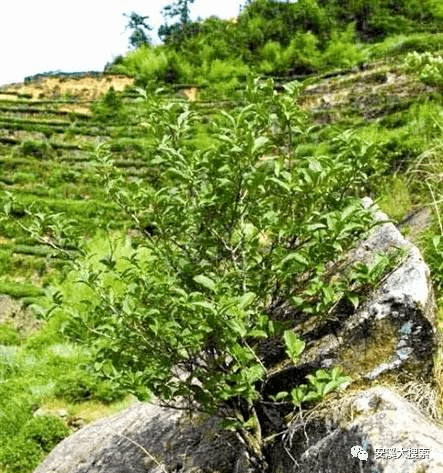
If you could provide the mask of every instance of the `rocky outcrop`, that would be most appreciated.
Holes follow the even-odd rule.
[[[277,315],[293,320],[295,332],[306,341],[306,347],[297,366],[282,363],[285,348],[277,342],[272,351],[262,347],[262,358],[270,368],[270,376],[262,388],[263,399],[269,401],[270,395],[305,382],[305,376],[317,369],[339,365],[354,379],[345,392],[332,394],[311,412],[302,411],[302,416],[291,413],[291,407],[275,408],[272,413],[262,405],[257,406],[258,415],[264,417],[263,434],[278,433],[273,442],[266,444],[264,449],[270,472],[373,473],[443,472],[443,429],[417,408],[423,397],[429,399],[427,412],[438,418],[433,387],[433,356],[441,344],[436,324],[434,300],[429,271],[417,248],[404,238],[384,214],[374,211],[374,216],[381,224],[348,257],[348,261],[370,261],[376,253],[398,247],[403,249],[403,259],[379,284],[356,310],[352,304],[338,304],[335,317],[322,323],[300,314],[294,314],[284,305],[277,308]],[[232,432],[218,430],[216,417],[206,418],[193,423],[180,411],[163,408],[154,405],[137,403],[122,413],[83,428],[60,444],[34,473],[75,473],[208,472],[245,473],[251,471],[251,465],[243,445]],[[401,385],[412,387],[411,402],[405,400]],[[373,202],[365,198],[364,205],[370,207]],[[370,388],[374,382],[385,386]]]
[[[398,473],[440,473],[443,469],[443,428],[430,421],[412,404],[389,388],[373,388],[342,398],[339,402],[327,405],[319,414],[294,419],[280,441],[273,443],[266,451],[271,472],[304,473]],[[88,426],[61,442],[35,473],[157,473],[188,472],[247,473],[251,471],[247,455],[243,446],[232,433],[218,430],[216,417],[192,423],[179,411],[141,403],[136,403],[126,411]]]
[[[310,473],[314,472],[329,473],[419,473],[438,473],[443,471],[443,428],[430,421],[412,404],[390,389],[384,388],[373,388],[346,398],[329,409],[325,417],[317,415],[308,420],[298,419],[290,425],[288,432],[282,442],[271,449],[269,453],[270,461],[273,466],[272,471],[284,471],[288,473]]]
[[[289,365],[285,368],[280,365],[274,374],[268,379],[266,393],[274,394],[279,390],[286,390],[303,382],[306,375],[319,368],[329,368],[338,364],[354,378],[370,381],[384,377],[395,377],[397,382],[403,383],[413,380],[429,381],[432,377],[433,361],[432,355],[440,344],[440,338],[436,325],[435,304],[429,270],[416,247],[405,239],[383,213],[374,210],[375,219],[383,223],[348,256],[348,260],[369,262],[376,253],[386,252],[393,248],[401,248],[405,253],[401,262],[390,274],[386,275],[378,287],[357,311],[351,304],[339,304],[334,317],[320,324],[316,318],[292,313],[285,304],[279,309],[283,318],[291,317],[295,323],[295,331],[306,343],[306,347],[297,366]],[[284,358],[284,346],[277,343],[263,357],[272,356],[277,362]],[[363,201],[368,208],[373,203],[369,198]]]
[[[181,410],[164,408],[151,404],[137,402],[123,412],[85,427],[60,443],[50,455],[37,469],[34,473],[132,473],[201,472],[216,471],[220,473],[232,473],[242,465],[247,465],[247,457],[243,447],[232,432],[218,430],[217,424],[220,419],[216,417],[194,420],[187,418]]]

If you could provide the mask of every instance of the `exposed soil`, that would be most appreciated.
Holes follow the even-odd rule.
[[[22,307],[21,303],[6,295],[0,295],[0,324],[9,323],[25,336],[27,336],[36,331],[41,327],[42,323],[41,321],[37,320],[30,310]]]
[[[51,77],[40,79],[28,84],[23,83],[7,85],[2,87],[0,93],[0,100],[17,100],[20,96],[24,94],[33,100],[55,99],[69,97],[81,99],[81,103],[64,105],[59,110],[73,111],[81,113],[89,113],[87,102],[94,100],[108,91],[111,86],[117,91],[122,91],[127,87],[133,86],[134,81],[132,78],[121,75],[108,75],[104,74],[99,77],[80,77],[76,78],[56,77]]]

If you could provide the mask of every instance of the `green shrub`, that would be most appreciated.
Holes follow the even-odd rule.
[[[10,270],[12,261],[12,249],[8,249],[0,248],[0,269],[1,273],[5,274],[6,273]]]
[[[6,294],[14,298],[30,297],[34,297],[45,294],[42,289],[36,287],[29,283],[15,283],[8,281],[0,281],[0,294]]]
[[[436,20],[438,20],[443,21],[443,6],[440,0],[430,0],[429,3],[432,13],[432,14]]]
[[[280,43],[273,41],[269,41],[260,49],[260,57],[269,62],[274,64],[278,67],[282,62],[282,55],[283,49]]]
[[[118,117],[123,118],[121,115],[123,110],[123,104],[121,96],[121,93],[115,91],[112,85],[101,100],[92,104],[91,109],[94,113],[96,118],[102,120],[109,120],[111,119],[115,121]],[[64,133],[67,134],[69,130]]]
[[[55,396],[63,398],[70,402],[84,402],[85,400],[94,399],[105,403],[109,403],[123,398],[127,394],[126,390],[121,389],[121,386],[108,380],[98,380],[91,374],[85,371],[74,371],[74,372],[61,376],[56,382],[53,392]]]
[[[405,68],[407,72],[421,72],[424,66],[429,65],[433,63],[436,58],[437,62],[441,57],[434,58],[434,55],[430,52],[419,53],[414,51],[407,55],[404,61]]]
[[[318,48],[319,40],[313,33],[309,32],[304,33],[300,32],[297,32],[290,42],[283,54],[283,62],[288,69],[296,73],[302,73],[315,71],[321,67],[321,54]]]
[[[31,403],[25,398],[24,393],[20,390],[11,386],[6,383],[0,383],[0,447],[5,444],[11,439],[19,434],[21,426],[25,424],[32,415]]]
[[[364,56],[363,52],[355,43],[355,24],[351,23],[344,32],[338,33],[334,32],[331,37],[323,54],[322,58],[328,66],[337,67],[348,67],[356,65],[364,61]]]
[[[443,296],[443,236],[432,231],[426,231],[421,238],[421,244],[424,249],[423,252],[423,256],[431,272],[432,282],[438,298],[441,299]]]
[[[40,245],[15,245],[14,248],[14,252],[17,253],[23,254],[40,256],[44,257],[48,256],[52,256],[55,252],[54,250],[46,246]]]
[[[425,65],[422,70],[419,77],[422,82],[428,85],[435,86],[443,86],[443,59],[440,57],[438,57],[430,64]]]
[[[37,182],[37,177],[35,173],[29,172],[16,172],[12,177],[13,183],[16,184],[24,183]]]
[[[175,52],[176,51],[172,51],[167,53],[168,61],[168,65],[167,74],[169,74],[170,78],[174,78],[174,82],[181,83],[194,83],[196,76],[196,69],[194,65],[189,62],[185,56]],[[172,80],[167,80],[170,82]]]
[[[165,50],[161,47],[153,47],[144,45],[129,53],[124,57],[123,62],[112,67],[112,72],[126,74],[136,78],[142,83],[146,84],[152,80],[165,79],[169,63]]]
[[[7,473],[31,473],[40,463],[44,455],[42,449],[33,441],[27,438],[21,436],[17,436],[4,443],[0,448],[0,464],[5,468]]]
[[[21,342],[22,338],[17,330],[10,324],[0,324],[0,345],[17,345]]]
[[[412,132],[417,136],[421,137],[421,145],[430,144],[435,138],[440,137],[443,124],[443,106],[430,101],[422,103],[415,102],[417,103],[412,104],[408,111],[407,117],[408,121],[407,129],[412,137]]]
[[[146,113],[154,123],[152,131],[159,141],[155,155],[145,164],[160,170],[157,181],[151,185],[142,180],[130,181],[119,175],[102,146],[97,152],[97,169],[110,200],[119,203],[145,237],[136,247],[122,245],[109,236],[108,248],[91,248],[56,291],[50,304],[53,316],[63,321],[63,332],[69,339],[86,344],[92,351],[90,366],[97,380],[107,382],[98,391],[103,395],[130,391],[142,400],[157,396],[167,405],[179,396],[188,407],[214,414],[223,405],[224,419],[242,435],[252,454],[261,459],[263,445],[256,408],[262,400],[261,383],[266,382],[267,371],[257,353],[261,340],[273,336],[282,337],[286,328],[274,313],[265,310],[272,301],[285,300],[295,309],[327,320],[339,300],[349,297],[346,279],[328,280],[325,269],[328,262],[337,260],[366,233],[373,221],[371,212],[364,209],[358,197],[365,192],[371,171],[376,176],[383,168],[377,145],[363,142],[348,131],[335,139],[334,153],[314,156],[292,153],[304,141],[309,123],[305,113],[296,104],[300,83],[285,84],[286,93],[276,94],[272,80],[264,82],[249,80],[247,89],[242,95],[245,105],[231,112],[218,112],[207,129],[211,142],[204,150],[187,146],[193,127],[202,118],[183,104],[163,104],[153,96],[145,101]],[[210,72],[214,78],[227,80],[233,71],[233,62],[214,61]],[[302,345],[288,336],[290,357],[295,357]],[[175,377],[176,368],[193,371],[190,377]],[[285,139],[275,137],[270,131],[274,126],[283,131]],[[327,382],[316,398],[325,392]]]
[[[223,61],[223,60],[216,59],[206,66],[208,71],[203,71],[207,74],[207,78],[212,82],[222,86],[226,86],[226,88],[233,88],[238,85],[241,81],[245,81],[250,72],[248,66],[243,63],[238,59],[228,60]]]
[[[18,351],[16,345],[7,346],[9,345],[0,345],[0,379],[4,379],[16,374],[19,368],[18,366],[17,353]]]
[[[45,141],[35,140],[28,139],[23,141],[19,147],[19,152],[24,156],[30,156],[40,158],[48,157],[52,154],[53,150],[49,143]]]
[[[54,416],[40,416],[31,418],[22,428],[20,434],[26,441],[28,440],[33,442],[46,453],[48,453],[62,440],[69,434],[69,428],[64,424],[62,420]]]
[[[386,37],[383,41],[365,47],[368,53],[370,58],[377,58],[385,56],[396,56],[410,52],[425,53],[440,50],[443,48],[443,34],[439,33],[430,34],[432,33],[414,33],[410,35],[398,34]]]

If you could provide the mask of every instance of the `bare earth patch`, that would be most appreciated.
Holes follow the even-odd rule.
[[[5,295],[0,295],[0,324],[11,323],[14,328],[18,330],[26,336],[29,335],[39,329],[42,324],[41,321],[35,319],[32,313],[29,309],[24,309],[19,301],[17,301],[10,297]]]
[[[100,96],[108,91],[111,86],[117,91],[123,91],[126,86],[132,86],[134,81],[132,78],[121,75],[104,75],[97,77],[83,77],[77,78],[55,77],[51,77],[28,84],[13,84],[3,88],[3,92],[15,92],[19,94],[28,94],[32,96],[32,99],[51,99],[68,96],[75,97],[81,97],[83,101],[95,100]],[[6,99],[12,98],[15,96],[4,94]]]

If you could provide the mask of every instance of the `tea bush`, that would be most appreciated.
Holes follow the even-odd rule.
[[[141,399],[157,396],[166,405],[173,405],[178,397],[190,409],[209,413],[220,412],[227,426],[238,431],[259,463],[264,461],[260,422],[256,409],[263,400],[262,388],[266,383],[268,368],[257,355],[261,340],[271,336],[282,336],[287,328],[269,309],[271,302],[286,300],[296,309],[327,319],[341,299],[355,296],[348,292],[346,280],[328,281],[325,264],[340,258],[373,225],[372,213],[364,209],[358,197],[367,189],[369,173],[382,173],[376,146],[364,144],[349,133],[337,138],[338,154],[310,156],[293,152],[305,140],[310,126],[306,115],[296,104],[300,83],[286,84],[284,94],[276,94],[272,80],[264,82],[250,80],[242,98],[247,104],[229,113],[220,111],[206,127],[210,139],[205,147],[188,146],[190,135],[201,119],[186,103],[166,104],[144,93],[145,113],[151,120],[150,132],[158,143],[147,165],[155,168],[159,175],[155,182],[125,179],[115,167],[103,144],[96,151],[96,167],[110,199],[124,210],[144,237],[133,247],[122,248],[110,237],[107,252],[86,253],[49,302],[53,316],[63,318],[63,333],[73,341],[87,344],[92,351],[92,368],[98,380],[106,380],[110,387],[131,392]],[[271,133],[274,128],[281,129],[282,135]],[[333,372],[334,388],[340,384]]]
[[[49,453],[55,446],[58,443],[69,434],[69,428],[59,419],[52,416],[39,417],[31,418],[15,436],[9,438],[0,445],[0,466],[5,467],[8,473],[20,473],[29,472],[36,468],[43,458],[45,454]]]
[[[436,86],[443,86],[443,58],[438,55],[434,55],[429,52],[422,53],[412,52],[405,58],[405,67],[408,72],[413,72],[417,73],[421,81],[427,85]]]
[[[24,140],[21,144],[18,149],[20,154],[24,156],[29,156],[39,158],[49,157],[53,152],[53,150],[49,143],[45,141],[27,139],[29,140]]]

